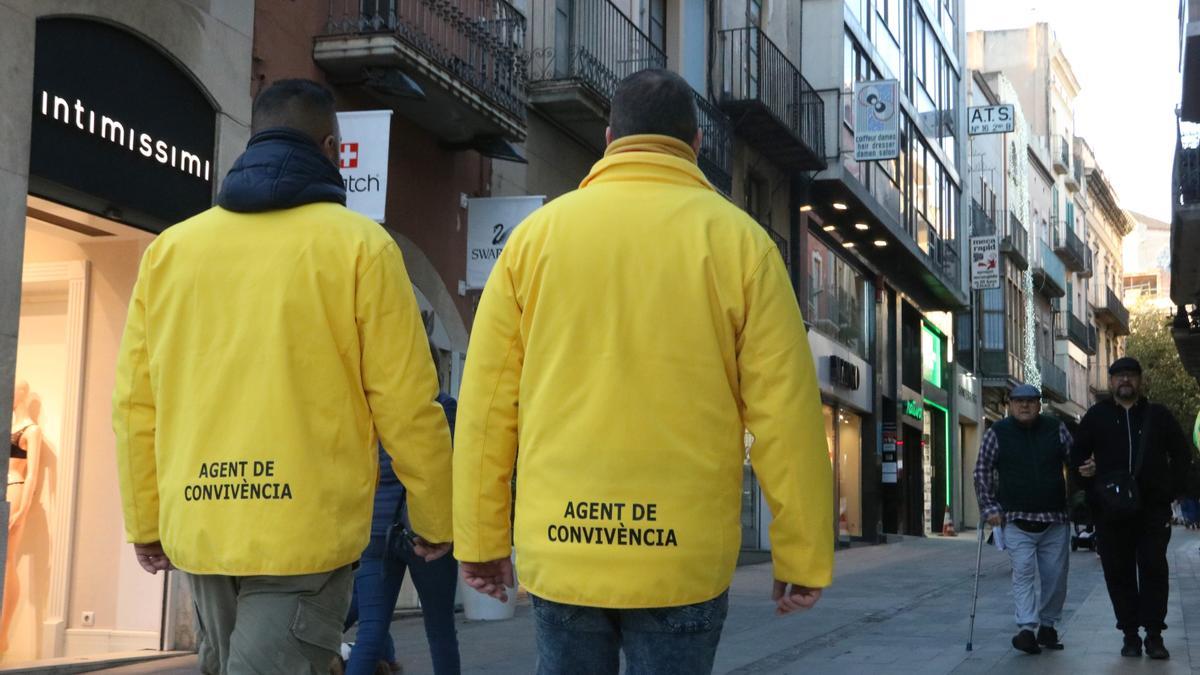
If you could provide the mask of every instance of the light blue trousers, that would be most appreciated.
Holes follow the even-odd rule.
[[[1054,627],[1061,619],[1066,594],[1069,560],[1070,529],[1068,523],[1057,523],[1040,533],[1025,532],[1009,521],[1003,528],[1005,542],[1012,565],[1012,582],[1015,605],[1015,621],[1020,629],[1036,630],[1039,626]],[[1037,583],[1040,577],[1040,593]]]

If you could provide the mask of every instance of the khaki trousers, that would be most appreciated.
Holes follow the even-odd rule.
[[[352,567],[345,566],[330,572],[293,576],[258,576],[188,575],[197,611],[200,665],[206,675],[328,674],[339,653],[344,623],[348,612],[353,586]]]

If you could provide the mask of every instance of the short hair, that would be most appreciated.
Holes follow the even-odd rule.
[[[287,127],[303,132],[318,143],[333,130],[332,126],[336,116],[336,104],[332,91],[320,84],[308,79],[283,79],[272,83],[257,96],[253,104],[251,122],[252,134],[273,127]]]
[[[645,69],[628,76],[618,84],[612,100],[609,125],[613,139],[640,134],[658,134],[678,139],[690,145],[694,141],[698,127],[695,94],[688,82],[674,72],[663,69]]]

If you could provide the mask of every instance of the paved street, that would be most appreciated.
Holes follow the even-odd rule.
[[[775,618],[769,601],[770,567],[764,564],[739,568],[731,593],[731,607],[714,672],[734,674],[897,673],[1185,673],[1200,672],[1200,534],[1176,528],[1171,545],[1172,583],[1166,644],[1173,657],[1168,663],[1119,657],[1120,636],[1115,628],[1097,556],[1089,552],[1072,553],[1070,584],[1061,635],[1066,651],[1030,656],[1014,651],[1008,641],[1014,631],[1006,555],[987,546],[984,551],[974,651],[965,651],[976,544],[970,533],[954,539],[908,539],[892,545],[856,548],[838,553],[836,581],[815,611],[799,616]],[[534,669],[533,627],[528,604],[522,605],[514,621],[459,623],[465,673],[531,673]],[[407,674],[432,673],[420,618],[401,618],[392,627]],[[112,673],[195,673],[194,657],[106,671]]]

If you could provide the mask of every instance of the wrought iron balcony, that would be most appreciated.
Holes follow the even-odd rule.
[[[993,350],[981,348],[979,352],[979,374],[987,381],[994,383],[1003,379],[1005,386],[1025,382],[1024,365],[1019,355],[1007,350]]]
[[[1039,241],[1032,267],[1034,289],[1048,298],[1056,298],[1064,296],[1066,292],[1066,272],[1063,264],[1044,242]]]
[[[1200,304],[1200,258],[1195,253],[1200,250],[1200,140],[1193,134],[1184,135],[1181,130],[1177,138],[1173,179],[1173,209],[1171,229],[1171,298],[1177,306]],[[1180,342],[1182,348],[1200,350],[1200,339],[1193,339]],[[1195,354],[1184,354],[1181,348],[1181,358],[1195,358],[1200,364],[1200,351]]]
[[[604,131],[616,86],[625,77],[643,69],[666,67],[666,54],[611,0],[571,0],[564,2],[537,1],[531,3],[531,46],[529,59],[530,103],[557,124],[597,150],[604,148]]]
[[[971,236],[989,236],[997,234],[995,224],[993,219],[977,200],[972,199],[971,204]]]
[[[338,84],[363,86],[404,115],[447,142],[458,143],[491,138],[524,139],[526,124],[526,18],[505,0],[330,0],[325,31],[314,39],[313,59]]]
[[[790,247],[787,239],[765,223],[759,223],[769,235],[779,249],[784,261],[785,265],[790,271],[791,267]]]
[[[749,27],[718,32],[719,54],[717,81],[721,83],[720,105],[737,121],[736,131],[772,162],[789,170],[814,170],[826,168],[825,155],[824,103],[821,97],[780,49],[759,28]]]
[[[1181,145],[1177,147],[1175,163],[1176,204],[1182,206],[1200,205],[1200,146],[1186,148]]]
[[[1052,165],[1055,172],[1061,174],[1069,174],[1071,167],[1071,153],[1072,151],[1070,143],[1065,137],[1055,135],[1053,139],[1051,150]]]
[[[1039,368],[1041,375],[1042,393],[1044,397],[1060,402],[1066,402],[1068,398],[1067,377],[1065,372],[1048,359],[1039,358]]]
[[[1070,270],[1081,273],[1087,270],[1090,274],[1091,262],[1091,257],[1089,249],[1075,233],[1072,224],[1060,219],[1051,220],[1051,227],[1054,234],[1054,250]]]
[[[1096,352],[1097,335],[1094,326],[1090,326],[1070,312],[1066,313],[1066,337],[1075,344],[1082,350],[1089,355],[1094,355]]]
[[[1095,315],[1098,320],[1112,327],[1117,335],[1128,335],[1130,331],[1130,319],[1129,312],[1115,292],[1110,288],[1105,288],[1106,294],[1101,302],[1094,306]]]
[[[1009,256],[1015,266],[1022,271],[1028,268],[1028,234],[1026,229],[1015,215],[1009,214],[1009,225],[1008,232],[1001,240],[1000,245],[1001,251]]]
[[[696,93],[698,120],[702,136],[698,163],[701,169],[712,184],[726,195],[730,195],[732,186],[732,126],[730,120],[711,102],[701,94]]]
[[[1070,192],[1083,192],[1082,197],[1086,197],[1086,193],[1084,173],[1084,164],[1081,156],[1077,154],[1073,155],[1072,170],[1068,172],[1065,178],[1065,185]]]

